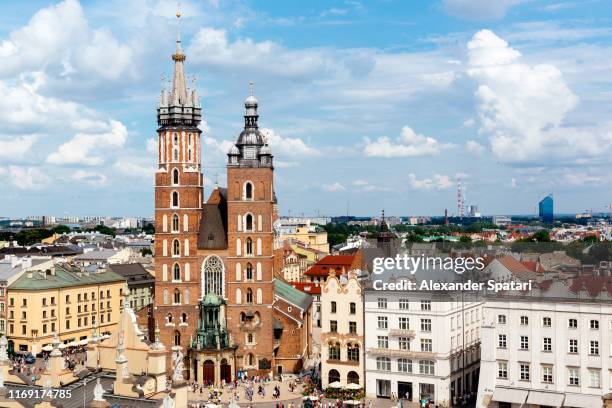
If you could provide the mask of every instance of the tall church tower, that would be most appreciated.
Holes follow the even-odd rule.
[[[273,180],[273,167],[271,150],[258,127],[258,100],[253,96],[251,84],[251,94],[245,101],[244,129],[228,153],[227,176],[228,224],[228,257],[226,279],[226,292],[228,300],[227,313],[227,325],[232,337],[232,342],[237,345],[237,370],[245,371],[250,375],[267,375],[274,367],[274,320],[272,316],[274,299],[274,265],[273,250],[275,211],[275,198]]]
[[[156,275],[154,317],[161,330],[160,341],[169,346],[181,346],[185,355],[191,337],[198,327],[199,273],[197,253],[198,229],[201,215],[203,191],[203,177],[201,173],[201,131],[198,127],[201,120],[201,107],[196,90],[187,88],[184,70],[185,55],[181,49],[180,31],[177,35],[176,50],[172,57],[174,64],[172,87],[169,91],[162,89],[157,113],[158,125],[158,167],[155,178],[155,267]]]

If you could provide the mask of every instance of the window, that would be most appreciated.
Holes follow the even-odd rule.
[[[177,263],[175,263],[173,267],[173,280],[178,281],[182,280],[181,279],[180,265]]]
[[[506,315],[500,315],[502,314],[498,315],[498,324],[506,324]]]
[[[253,217],[251,214],[247,214],[245,217],[245,231],[253,231]]]
[[[504,350],[507,346],[507,338],[505,334],[499,334],[498,337],[498,348],[503,348]]]
[[[179,222],[179,216],[176,214],[173,215],[172,224],[172,231],[175,232],[179,232],[180,227]]]
[[[403,372],[408,373],[412,372],[412,360],[407,359],[403,358],[399,358],[397,361],[397,368],[399,372]]]
[[[330,361],[331,360],[340,360],[340,344],[338,343],[330,343],[328,347],[328,352]]]
[[[508,377],[508,369],[507,362],[498,362],[498,378],[503,379],[507,379]]]
[[[356,334],[357,332],[357,324],[358,323],[350,321],[352,322],[349,322],[349,333],[352,334]]]
[[[249,255],[253,255],[253,242],[251,238],[247,238],[246,241],[246,254]]]
[[[245,200],[252,200],[253,198],[253,186],[251,182],[247,182],[245,183],[245,187],[244,194]]]
[[[181,302],[181,298],[180,291],[177,289],[175,289],[174,292],[174,304],[180,304]]]
[[[386,357],[378,357],[377,356],[376,361],[377,370],[386,371],[391,371],[391,362],[390,358]]]
[[[353,344],[349,343],[347,346],[348,360],[351,361],[356,361],[358,362],[360,358],[360,354],[359,345],[357,344]]]
[[[177,168],[173,169],[172,178],[172,182],[174,185],[178,185],[179,183],[179,172]]]
[[[178,192],[174,191],[176,192],[172,192],[172,196],[171,205],[173,207],[178,207],[179,205],[179,196]]]
[[[599,321],[597,320],[590,320],[590,328],[593,330],[598,330],[599,328]]]
[[[568,384],[570,385],[579,386],[580,384],[579,369],[577,368],[569,368],[568,371]]]
[[[179,256],[180,254],[180,243],[177,239],[173,240],[173,255],[175,256]]]
[[[520,349],[523,350],[528,350],[529,348],[529,340],[528,336],[520,336]]]
[[[332,301],[331,304],[331,313],[336,313],[337,305],[335,301]]]
[[[182,313],[181,316],[181,323],[187,323],[187,317],[186,313]]]
[[[568,352],[571,353],[578,353],[578,340],[576,339],[569,339],[568,346]]]
[[[387,329],[388,327],[388,320],[386,316],[378,316],[378,329]]]
[[[542,382],[545,383],[553,383],[553,370],[552,366],[542,366]]]
[[[212,255],[207,257],[204,263],[203,270],[203,289],[204,293],[214,293],[220,296],[223,294],[223,283],[224,267],[220,258],[216,255]]]
[[[349,309],[349,313],[352,315],[356,314],[356,305],[353,301],[352,303],[351,301]]]
[[[174,336],[174,345],[176,346],[180,346],[181,340],[181,335],[179,331],[175,331]]]
[[[548,337],[544,337],[543,340],[543,351],[551,352],[552,350],[552,338]]]
[[[410,339],[407,337],[399,337],[398,341],[399,343],[399,349],[402,350],[410,350]]]
[[[519,364],[520,380],[529,381],[530,379],[530,368],[529,364],[525,363],[521,363]]]
[[[431,319],[421,319],[421,331],[426,332],[431,332],[432,327],[431,323]]]
[[[523,325],[528,325],[528,320],[529,320],[527,316],[521,316],[520,319],[520,324]]]
[[[601,375],[600,370],[590,369],[589,372],[589,387],[596,388],[600,388],[601,386]]]
[[[246,292],[246,303],[250,303],[249,304],[253,303],[253,292],[251,288],[248,288]]]
[[[404,330],[409,330],[410,326],[408,317],[400,317],[399,320],[399,329]]]
[[[419,363],[419,373],[421,374],[425,374],[434,375],[434,362],[429,360],[420,360]]]
[[[331,320],[330,323],[330,332],[335,333],[337,332],[337,321],[335,320]]]
[[[399,299],[399,309],[404,310],[408,310],[409,308],[409,300],[407,299]]]
[[[388,348],[388,336],[377,336],[377,340],[378,348],[382,348],[384,349]]]
[[[543,327],[551,327],[552,323],[551,325],[552,322],[550,317],[543,317],[542,323]]]
[[[246,268],[246,280],[252,280],[253,278],[253,267],[251,263],[247,263]]]
[[[378,298],[377,300],[379,310],[380,309],[386,309],[387,307],[387,298]]]
[[[597,341],[590,341],[590,346],[589,353],[592,355],[599,355],[599,342]]]
[[[570,328],[574,328],[574,329],[578,327],[578,324],[577,319],[569,319],[568,323],[568,327]]]
[[[431,301],[429,300],[421,300],[421,310],[427,311],[431,310]]]
[[[423,337],[420,341],[421,349],[421,351],[427,352],[431,352],[432,350],[432,339],[423,339]]]

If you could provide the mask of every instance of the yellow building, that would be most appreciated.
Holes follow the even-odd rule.
[[[296,226],[288,229],[281,232],[281,240],[283,241],[287,240],[300,242],[304,244],[308,247],[329,254],[329,245],[327,239],[327,232],[321,228],[315,225],[305,225],[301,226]]]
[[[28,271],[8,287],[7,296],[7,336],[15,351],[29,351],[34,354],[39,353],[44,346],[52,343],[53,333],[57,332],[59,339],[64,343],[78,342],[89,338],[95,325],[99,334],[113,333],[116,329],[122,303],[122,293],[126,283],[125,278],[107,269],[98,269],[92,272],[67,264],[58,264],[53,268],[42,271]]]

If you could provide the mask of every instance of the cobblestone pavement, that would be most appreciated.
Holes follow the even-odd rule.
[[[293,393],[289,391],[289,382],[272,381],[265,386],[265,398],[257,394],[257,385],[254,386],[254,393],[252,401],[247,400],[244,386],[239,386],[238,394],[240,398],[237,403],[242,407],[252,406],[254,408],[275,408],[277,403],[282,403],[287,408],[291,401],[295,407],[299,408],[302,401],[301,386],[298,386]],[[202,393],[198,392],[189,392],[189,403],[205,403],[209,398],[209,391],[205,388]],[[222,391],[221,400],[222,404],[228,404],[232,393],[227,385]],[[281,391],[280,398],[275,400],[272,396],[273,390],[275,385],[280,385]]]

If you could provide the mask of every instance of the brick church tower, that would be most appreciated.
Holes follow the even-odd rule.
[[[251,88],[251,94],[245,101],[246,112],[244,117],[245,125],[235,144],[228,153],[227,176],[228,222],[228,255],[226,281],[226,294],[228,299],[227,314],[227,324],[234,344],[238,346],[236,353],[237,360],[236,367],[238,371],[245,371],[250,375],[266,375],[273,370],[275,345],[274,334],[273,304],[275,300],[274,287],[274,262],[273,251],[275,211],[275,198],[273,182],[273,167],[271,150],[258,127],[258,101],[252,94]]]
[[[196,90],[187,88],[183,64],[186,58],[182,50],[179,33],[176,44],[176,52],[171,56],[174,63],[172,87],[169,91],[162,90],[157,111],[158,127],[158,167],[155,177],[155,268],[156,274],[154,318],[160,329],[160,341],[168,346],[182,346],[184,354],[198,323],[199,273],[197,253],[198,231],[202,209],[203,185],[200,151],[201,131],[198,127],[201,120],[201,107]]]

